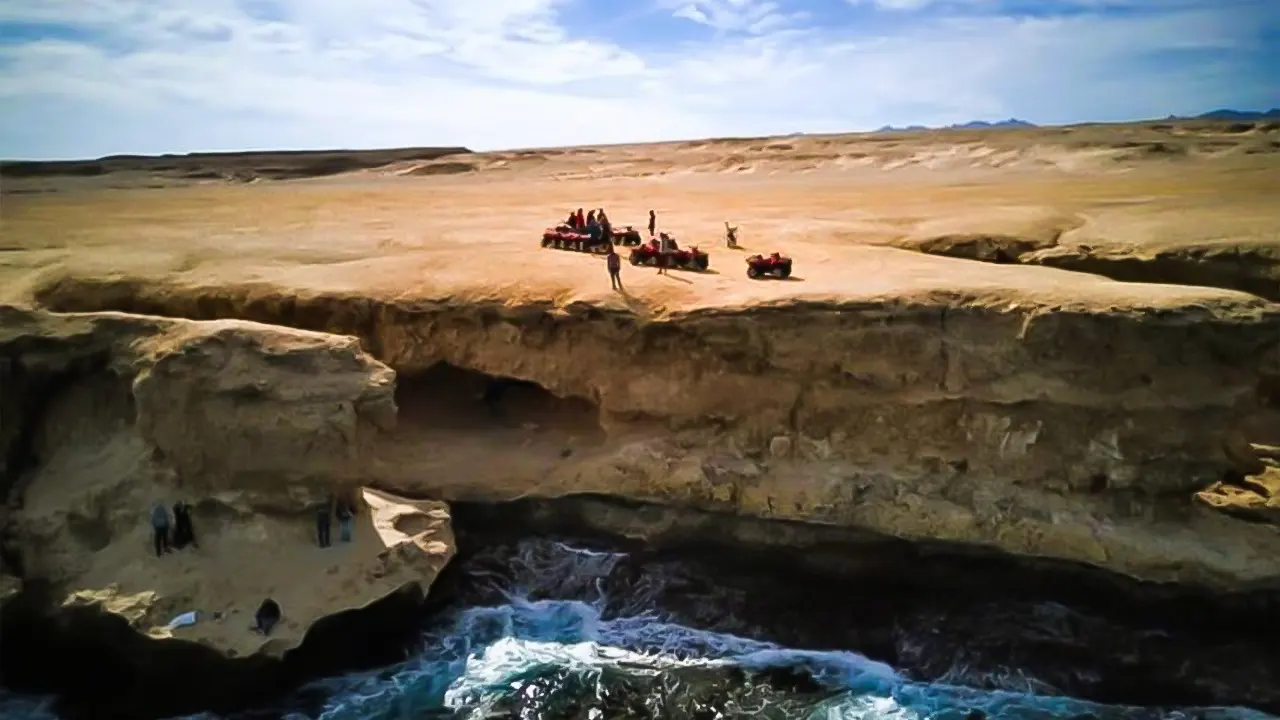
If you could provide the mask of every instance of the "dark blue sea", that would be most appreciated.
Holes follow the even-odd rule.
[[[649,576],[629,586],[626,598],[611,597],[605,580],[625,554],[532,540],[504,560],[504,570],[486,578],[482,565],[473,571],[474,580],[488,583],[487,602],[447,609],[424,634],[423,650],[396,666],[316,682],[274,709],[266,708],[244,717],[280,717],[295,720],[445,720],[615,720],[637,718],[684,720],[959,720],[982,717],[1015,720],[1083,719],[1110,720],[1262,720],[1273,716],[1243,708],[1139,707],[1100,704],[1070,697],[1050,680],[1011,666],[994,667],[968,648],[944,642],[942,627],[900,633],[896,655],[947,670],[925,683],[908,670],[873,661],[853,650],[823,651],[801,650],[754,638],[769,634],[732,615],[732,603],[716,607],[714,597],[690,598],[690,602],[714,603],[702,609],[706,627],[693,627],[686,613],[668,613],[656,598],[672,594],[660,576]],[[0,717],[27,720],[55,718],[42,698],[0,696]],[[1044,633],[1052,633],[1068,609],[1043,608]]]

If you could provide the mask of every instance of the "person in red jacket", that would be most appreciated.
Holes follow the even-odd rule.
[[[583,209],[579,208],[576,212],[576,223],[575,228],[579,230],[585,229],[586,225],[586,221],[584,215]]]

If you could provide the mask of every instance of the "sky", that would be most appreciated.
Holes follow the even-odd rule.
[[[1280,0],[0,0],[0,157],[37,159],[212,150],[463,145],[476,150],[693,138],[869,130],[885,125],[937,125],[1014,117],[1042,124],[1153,118],[1220,108],[1261,109],[1280,106]]]

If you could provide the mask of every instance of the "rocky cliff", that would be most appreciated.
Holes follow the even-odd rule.
[[[8,686],[62,692],[70,704],[64,710],[99,717],[156,716],[222,707],[269,694],[309,667],[343,670],[345,662],[384,662],[402,657],[403,647],[377,638],[411,638],[423,592],[454,552],[446,505],[406,500],[364,489],[352,541],[324,549],[314,546],[314,507],[330,492],[354,492],[361,482],[373,431],[395,423],[394,374],[347,338],[232,321],[198,323],[109,313],[62,316],[0,309],[4,465],[0,474],[6,494],[4,558],[23,580],[21,593],[6,606],[0,667]],[[198,545],[156,557],[147,514],[152,502],[191,501]],[[276,600],[284,613],[269,638],[250,631],[254,612],[266,597]],[[335,642],[344,648],[360,627],[364,652],[333,654]],[[194,626],[172,627],[173,618],[190,610],[200,613]]]
[[[285,284],[196,283],[156,278],[30,277],[30,308],[0,310],[5,565],[23,584],[5,610],[1,665],[8,685],[61,692],[84,715],[109,707],[123,718],[241,705],[310,675],[400,658],[428,586],[454,552],[446,503],[591,496],[740,518],[793,521],[782,534],[766,523],[712,523],[741,546],[821,544],[824,528],[1056,562],[1052,573],[1114,574],[1232,592],[1276,587],[1280,572],[1280,535],[1273,523],[1275,461],[1256,451],[1256,419],[1280,386],[1280,305],[1226,290],[1121,283],[1042,268],[1005,268],[939,289],[920,270],[957,262],[878,248],[863,253],[870,259],[923,258],[900,278],[852,292],[785,292],[780,284],[754,300],[658,306],[565,292],[541,299],[499,288],[310,290]],[[148,546],[147,507],[179,499],[193,503],[200,546],[156,559]],[[326,492],[359,489],[365,499],[353,544],[314,548],[312,507]],[[605,509],[583,525],[640,540],[678,535],[678,513],[643,518]],[[106,680],[29,660],[39,646],[123,668]],[[282,604],[286,622],[269,641],[248,631],[249,616],[266,595]],[[853,547],[812,560],[837,573],[860,564]],[[167,628],[172,617],[194,608],[204,614],[192,628]],[[361,633],[369,652],[351,656],[351,633]]]
[[[901,537],[973,543],[1011,552],[1078,560],[1143,578],[1237,586],[1272,581],[1280,572],[1280,538],[1270,529],[1212,512],[1192,498],[1215,483],[1263,471],[1242,427],[1280,375],[1280,308],[1253,296],[1207,289],[1091,282],[1078,298],[997,284],[887,296],[806,297],[729,307],[696,307],[644,314],[588,303],[309,293],[259,286],[190,287],[156,282],[75,282],[47,285],[36,297],[57,310],[115,311],[210,320],[233,317],[358,337],[368,352],[399,372],[398,401],[408,419],[394,430],[378,433],[362,473],[383,487],[449,500],[597,492],[760,516],[853,526]],[[496,423],[474,414],[487,385],[497,378],[529,382],[542,391],[517,398],[516,422]],[[383,400],[356,402],[380,418]]]

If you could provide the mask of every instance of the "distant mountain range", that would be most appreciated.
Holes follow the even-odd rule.
[[[955,124],[938,128],[916,125],[901,127],[885,126],[880,128],[875,132],[906,132],[942,129],[970,129],[1021,128],[1037,127],[1034,124],[1014,118],[997,122],[973,121],[961,124]]]
[[[1038,126],[1032,123],[1014,118],[993,122],[975,121],[941,127],[931,127],[916,125],[902,127],[884,126],[875,131],[880,133],[901,132],[909,132],[944,129],[977,130],[986,129],[1032,128]],[[1273,108],[1266,111],[1245,111],[1230,109],[1218,109],[1194,116],[1168,116],[1167,120],[1212,120],[1238,122],[1246,122],[1262,120],[1280,119],[1280,108]]]
[[[1183,118],[1171,115],[1169,119],[1201,119],[1248,122],[1250,121],[1280,119],[1280,108],[1273,108],[1266,111],[1243,111],[1231,109],[1218,109],[1190,118]]]

